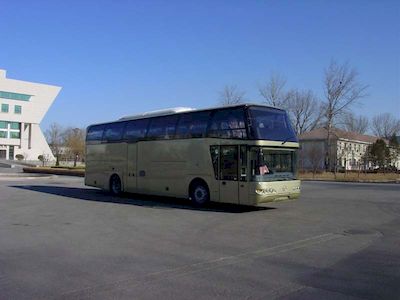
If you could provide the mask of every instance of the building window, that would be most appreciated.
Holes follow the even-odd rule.
[[[20,123],[16,122],[10,122],[10,129],[16,130],[20,130]]]
[[[20,137],[20,132],[12,131],[10,131],[10,138],[13,139],[19,139]]]
[[[22,123],[16,122],[14,122],[0,121],[0,138],[6,138],[19,139],[21,134],[21,130],[20,125]]]
[[[1,112],[6,113],[10,112],[9,111],[9,105],[7,104],[1,104]]]
[[[0,92],[0,98],[15,100],[25,101],[29,101],[31,96],[31,95],[16,93],[1,91]]]
[[[14,108],[14,113],[17,114],[21,114],[22,112],[22,107],[19,105],[15,105]]]

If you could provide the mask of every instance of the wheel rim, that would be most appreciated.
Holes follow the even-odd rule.
[[[208,192],[207,191],[205,187],[201,186],[197,186],[194,191],[194,198],[195,202],[200,203],[204,203],[207,199]]]
[[[119,194],[121,190],[121,185],[120,180],[116,177],[114,177],[112,181],[111,188],[113,193],[115,194]]]

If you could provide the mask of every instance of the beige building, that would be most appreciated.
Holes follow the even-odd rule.
[[[7,78],[5,70],[0,70],[0,159],[14,160],[18,154],[23,155],[24,159],[31,160],[37,160],[38,156],[42,155],[51,161],[55,159],[40,128],[40,123],[61,89],[60,87],[44,84],[18,80]]]
[[[335,128],[332,133],[330,147],[331,147],[330,158],[332,168],[336,168],[338,170],[356,170],[370,168],[371,164],[366,164],[364,157],[368,146],[375,142],[379,138],[374,136],[360,134],[353,132],[349,132]],[[299,137],[301,148],[299,158],[300,168],[305,169],[325,169],[327,148],[328,147],[327,138],[327,130],[323,128],[319,128],[302,134]]]

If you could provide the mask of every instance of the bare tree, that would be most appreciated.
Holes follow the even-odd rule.
[[[311,90],[303,91],[293,90],[288,93],[288,97],[285,104],[285,107],[292,122],[294,126],[295,130],[298,135],[316,128],[321,120],[323,113],[322,107],[316,96],[315,96]]]
[[[282,76],[278,74],[272,74],[269,80],[264,84],[259,86],[259,92],[262,97],[264,102],[269,105],[276,107],[284,107],[285,103],[288,98],[288,93],[285,91],[286,79]]]
[[[369,125],[369,121],[367,117],[363,116],[355,116],[352,112],[348,112],[343,114],[341,124],[342,122],[342,128],[347,131],[355,132],[357,133],[364,134],[368,131]]]
[[[65,144],[67,147],[70,153],[73,155],[74,159],[74,167],[76,167],[77,161],[79,159],[83,157],[85,148],[85,130],[78,128],[69,128],[66,130],[65,137]]]
[[[400,120],[395,118],[394,116],[389,113],[383,113],[373,117],[372,122],[372,130],[375,135],[382,138],[390,139],[392,135],[398,135],[400,132]]]
[[[56,158],[56,166],[59,166],[59,162],[60,156],[62,151],[61,151],[63,143],[64,130],[61,125],[60,125],[56,123],[52,123],[48,129],[46,131],[46,137],[50,147],[53,153]]]
[[[333,60],[325,71],[324,82],[324,87],[326,100],[324,104],[325,115],[327,134],[327,139],[326,168],[330,170],[333,168],[330,159],[330,143],[334,122],[337,118],[339,116],[345,112],[348,108],[358,100],[366,96],[367,85],[362,85],[358,80],[358,74],[356,70],[350,67],[347,63],[340,65]]]
[[[308,143],[304,143],[301,150],[300,151],[300,155],[302,158],[304,164],[307,165],[307,169],[311,169],[313,173],[313,178],[317,172],[323,169],[324,157],[324,155],[323,144],[316,142],[310,142]]]
[[[219,98],[221,104],[225,106],[229,105],[243,103],[244,99],[245,92],[238,90],[238,89],[236,85],[232,85],[228,86],[229,85],[225,86],[223,90],[219,92],[220,97]]]

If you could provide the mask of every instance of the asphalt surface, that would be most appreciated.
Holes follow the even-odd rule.
[[[130,195],[120,198],[112,197],[97,190],[85,187],[82,178],[64,177],[38,178],[40,179],[0,178],[0,299],[400,299],[400,185],[303,182],[301,199],[295,201],[272,203],[261,208],[215,205],[200,210],[192,207],[182,200]]]

